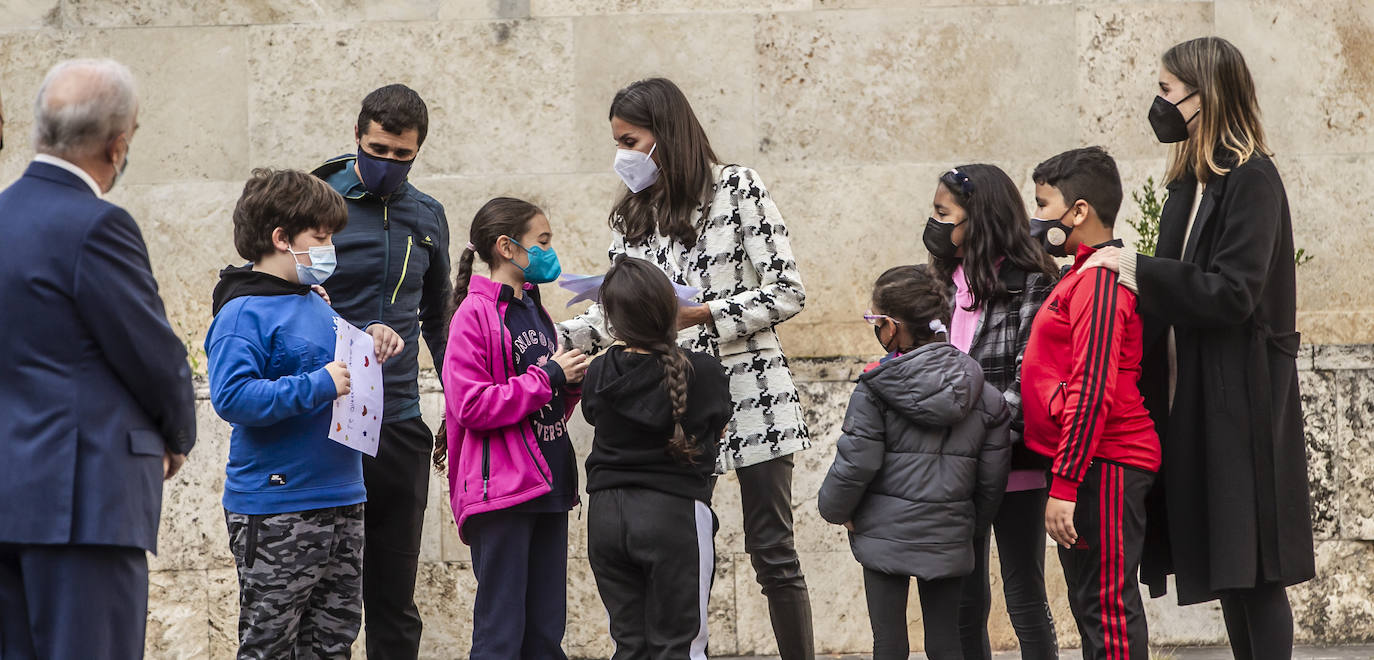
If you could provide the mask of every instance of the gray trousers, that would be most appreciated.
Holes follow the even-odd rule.
[[[364,513],[362,504],[273,515],[251,515],[226,512],[231,551],[237,564],[240,591],[239,660],[315,659],[349,658],[362,621],[362,565],[364,534]]]
[[[740,487],[746,552],[750,555],[756,578],[763,594],[768,599],[770,619],[782,660],[812,660],[814,656],[812,614],[808,590],[794,543],[791,498],[794,457],[786,455],[755,465],[736,469]]]

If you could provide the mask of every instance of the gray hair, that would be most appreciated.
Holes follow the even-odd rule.
[[[61,156],[84,156],[101,149],[111,140],[133,128],[137,108],[136,85],[132,72],[124,65],[112,59],[74,59],[61,62],[49,70],[40,88],[35,105],[34,144],[36,151]]]

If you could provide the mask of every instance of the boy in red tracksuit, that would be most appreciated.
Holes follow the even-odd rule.
[[[1052,458],[1050,495],[1046,510],[1046,530],[1059,545],[1072,609],[1082,637],[1083,657],[1088,660],[1148,660],[1147,626],[1137,582],[1145,529],[1145,499],[1160,464],[1160,444],[1138,386],[1142,353],[1142,327],[1134,294],[1118,283],[1118,274],[1104,268],[1082,268],[1090,256],[1105,245],[1122,245],[1113,236],[1112,226],[1122,199],[1122,187],[1114,160],[1099,147],[1067,151],[1040,164],[1034,171],[1037,211],[1030,231],[1053,256],[1075,255],[1075,261],[1036,315],[1022,366],[1024,438],[1028,448]]]

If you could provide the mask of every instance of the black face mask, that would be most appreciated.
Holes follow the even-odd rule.
[[[959,247],[952,242],[952,234],[957,227],[965,223],[967,219],[958,223],[942,223],[931,216],[923,233],[923,242],[930,255],[940,259],[951,259],[955,257]]]
[[[1073,226],[1063,224],[1062,220],[1072,209],[1072,207],[1057,219],[1050,220],[1031,218],[1030,223],[1030,236],[1038,242],[1046,252],[1055,257],[1067,257],[1066,247],[1067,239],[1073,230]]]
[[[884,325],[874,326],[875,337],[886,352],[891,353],[896,349],[891,348],[890,345],[896,342],[898,334],[894,324],[894,331],[892,337],[886,342],[883,341],[881,337],[881,331]]]
[[[1188,124],[1198,115],[1196,111],[1192,117],[1185,119],[1177,106],[1195,95],[1196,91],[1187,95],[1177,103],[1171,103],[1161,96],[1157,96],[1153,102],[1148,114],[1149,121],[1159,141],[1165,144],[1181,142],[1188,138]]]

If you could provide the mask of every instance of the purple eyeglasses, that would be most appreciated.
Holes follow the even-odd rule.
[[[863,316],[864,320],[871,325],[876,326],[880,325],[881,320],[886,319],[891,320],[893,323],[900,324],[900,321],[887,315],[879,314],[875,314],[869,309]]]

